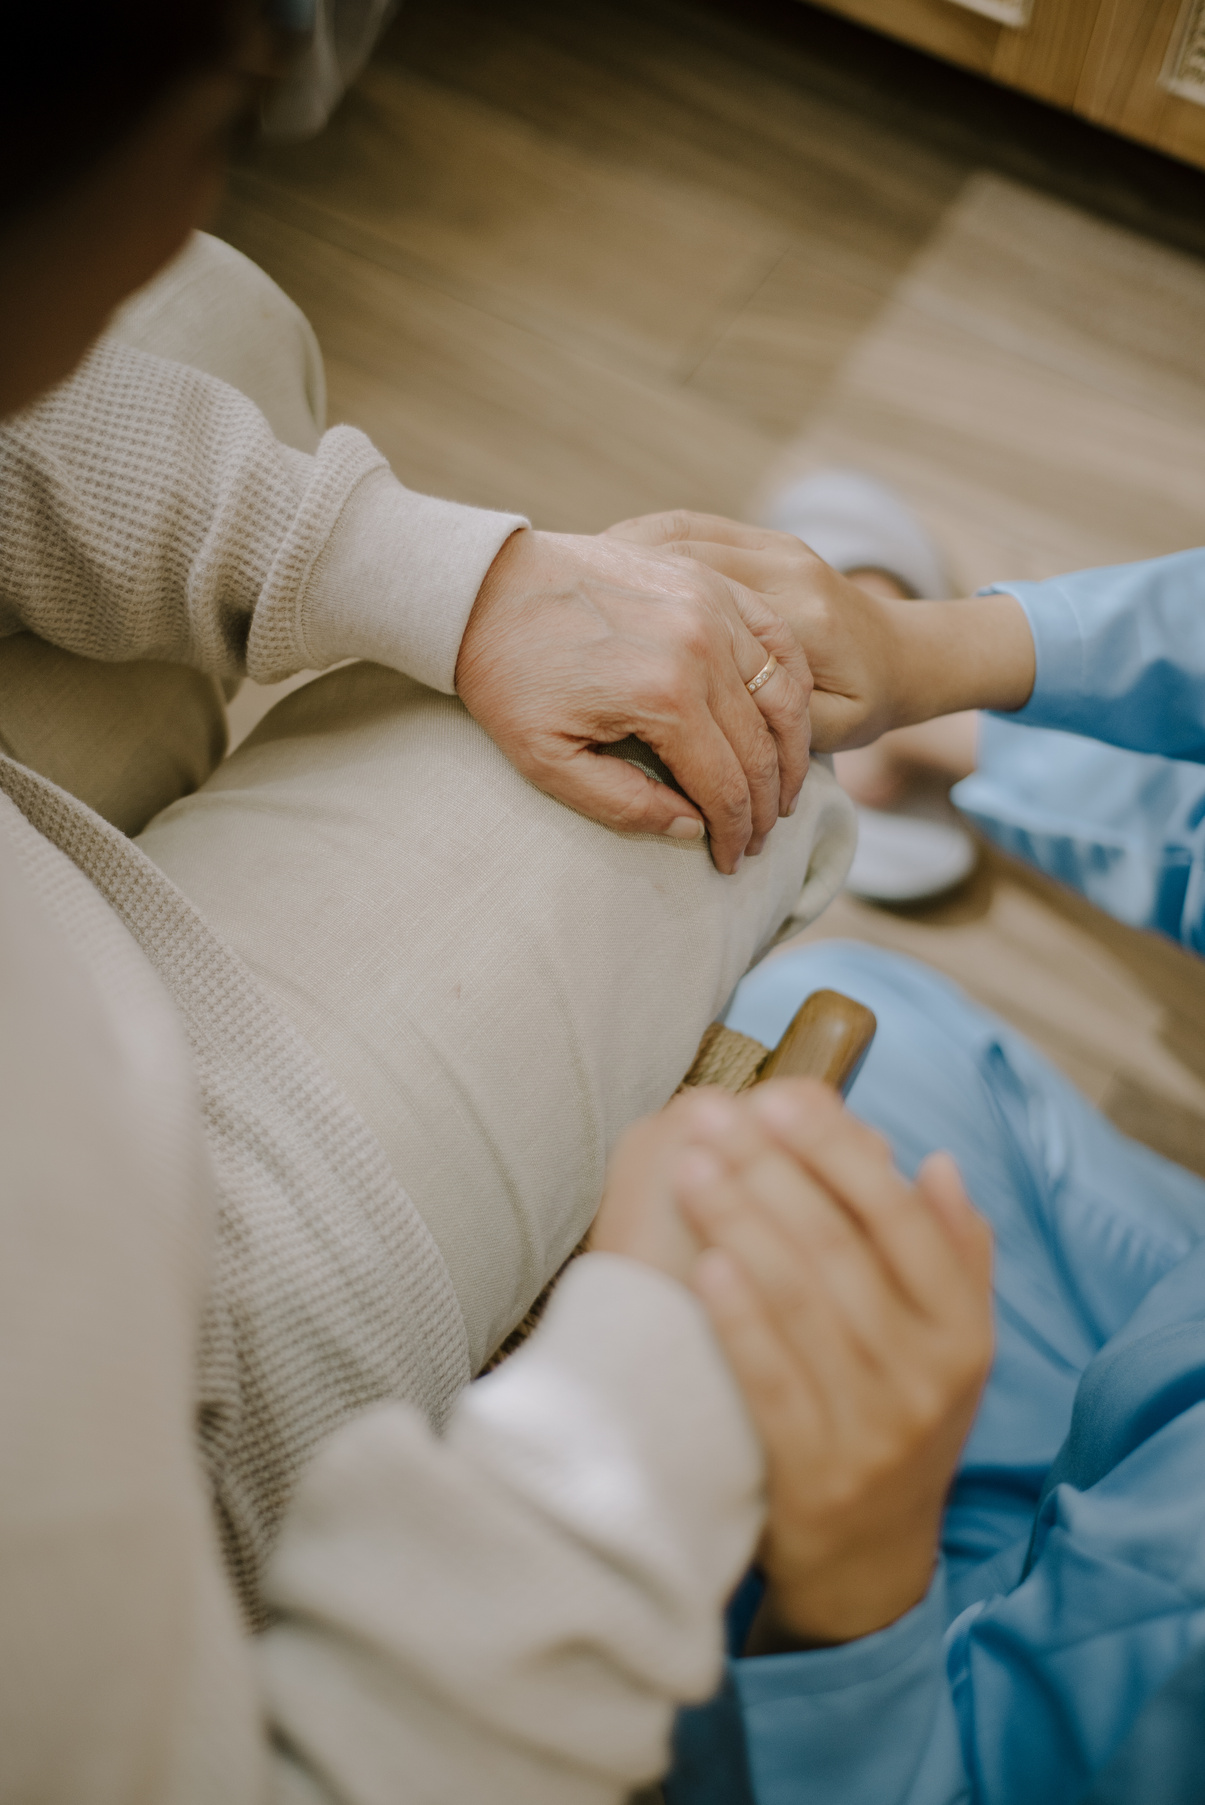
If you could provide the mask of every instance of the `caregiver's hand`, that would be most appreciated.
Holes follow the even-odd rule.
[[[691,1279],[712,1318],[767,1450],[769,1516],[761,1554],[780,1645],[834,1644],[863,1636],[896,1620],[924,1596],[934,1569],[945,1497],[988,1371],[992,1352],[991,1232],[969,1204],[950,1156],[933,1154],[910,1185],[894,1167],[887,1144],[846,1111],[833,1092],[812,1081],[793,1080],[762,1086],[744,1102],[744,1115],[680,1163],[674,1180],[680,1211],[703,1251]]]
[[[768,1575],[769,1646],[802,1646],[849,1641],[891,1623],[923,1597],[933,1573],[944,1501],[991,1360],[991,1241],[988,1227],[970,1206],[949,1156],[933,1155],[911,1185],[894,1169],[886,1143],[847,1112],[832,1091],[809,1080],[771,1082],[739,1098],[712,1089],[688,1093],[628,1132],[614,1154],[590,1246],[644,1261],[693,1286],[712,1318],[767,1451],[769,1519],[760,1557]]]
[[[716,867],[733,873],[746,851],[757,853],[777,818],[793,808],[807,770],[809,672],[796,637],[764,600],[724,573],[660,548],[626,544],[604,537],[552,534],[523,529],[508,540],[486,575],[465,631],[456,670],[456,689],[467,707],[526,778],[579,811],[620,830],[698,839],[707,830]],[[622,760],[597,754],[596,747],[635,734],[658,754],[687,794],[679,795]],[[764,668],[771,651],[780,664],[754,696],[744,686]]]
[[[1034,648],[1025,614],[1013,596],[999,595],[938,602],[896,601],[873,595],[831,568],[794,535],[744,525],[724,518],[679,510],[623,522],[608,531],[627,542],[670,551],[758,591],[790,624],[806,655],[814,683],[811,705],[813,750],[827,752],[867,744],[887,730],[967,709],[1016,710],[1027,701],[1034,682]]]

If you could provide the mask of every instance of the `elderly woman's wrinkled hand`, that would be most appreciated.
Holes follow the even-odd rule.
[[[733,873],[746,852],[758,852],[777,818],[792,811],[808,766],[810,674],[796,636],[763,597],[719,571],[659,547],[628,544],[615,538],[550,534],[523,529],[504,545],[481,587],[463,638],[456,673],[457,690],[467,707],[526,778],[575,809],[615,829],[693,839],[708,831],[716,867]],[[685,794],[655,781],[632,764],[596,751],[634,734],[659,756]],[[751,694],[748,687],[774,655],[773,673]]]

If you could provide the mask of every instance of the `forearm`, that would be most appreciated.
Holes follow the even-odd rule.
[[[958,602],[879,602],[889,725],[901,726],[970,708],[1013,714],[1026,725],[1058,729],[1132,750],[1197,762],[1205,761],[1205,669],[1200,628],[1205,602],[1205,549],[1129,565],[1078,572],[1044,582],[1024,583]]]
[[[887,659],[894,675],[894,728],[972,709],[1011,712],[1024,707],[1034,689],[1035,643],[1023,608],[1011,594],[1000,593],[954,601],[906,601],[882,603],[888,630]]]
[[[450,692],[464,622],[497,549],[523,520],[415,495],[401,487],[365,435],[341,426],[326,435],[314,457],[280,445],[256,407],[236,389],[200,372],[104,339],[71,379],[0,432],[0,509],[7,528],[0,549],[0,633],[23,630],[98,661],[156,659],[192,665],[217,676],[273,680],[352,657],[370,657]]]

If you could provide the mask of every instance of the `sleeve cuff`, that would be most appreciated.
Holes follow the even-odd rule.
[[[385,664],[434,689],[454,694],[456,661],[467,621],[483,579],[502,545],[517,530],[529,524],[523,516],[493,512],[414,493],[403,487],[386,467],[365,475],[351,492],[305,586],[298,608],[297,635],[307,669],[323,669],[344,659],[357,658]]]
[[[1035,679],[1030,698],[1023,707],[1004,718],[1029,725],[1058,725],[1051,715],[1064,713],[1064,699],[1083,697],[1085,686],[1085,654],[1083,632],[1077,610],[1057,579],[1041,582],[999,582],[977,592],[983,594],[1009,593],[1020,603],[1030,627],[1035,649]]]
[[[660,1522],[667,1540],[658,1553],[686,1589],[703,1584],[718,1606],[750,1559],[763,1514],[763,1459],[752,1423],[703,1309],[687,1289],[649,1267],[617,1255],[594,1253],[574,1261],[558,1285],[539,1331],[496,1372],[471,1386],[457,1407],[448,1438],[466,1431],[477,1449],[488,1443],[490,1464],[515,1490],[538,1498],[556,1494],[558,1518],[576,1520],[580,1535],[595,1545],[613,1544],[618,1556],[633,1548],[633,1524]]]
[[[928,1592],[917,1605],[883,1630],[843,1645],[794,1653],[740,1658],[733,1663],[733,1672],[744,1704],[749,1707],[873,1685],[912,1663],[918,1651],[940,1644],[946,1630],[947,1606],[944,1565],[939,1564]]]
[[[812,1805],[856,1805],[863,1801],[895,1805],[921,1797],[943,1805],[965,1797],[957,1739],[945,1679],[943,1654],[946,1608],[944,1573],[940,1567],[924,1600],[887,1629],[839,1648],[733,1661],[729,1669],[740,1700],[754,1794],[759,1805],[795,1805],[803,1786]],[[915,1783],[923,1768],[926,1780]]]

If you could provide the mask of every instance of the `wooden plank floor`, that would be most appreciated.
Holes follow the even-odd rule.
[[[835,460],[874,469],[902,488],[942,537],[962,586],[1175,550],[1205,540],[1205,180],[799,6],[675,1],[410,0],[326,134],[307,146],[257,148],[237,168],[219,230],[277,278],[312,318],[327,359],[332,417],[367,429],[409,486],[524,513],[541,526],[590,532],[628,514],[682,504],[750,517],[783,474]],[[811,934],[847,933],[911,952],[945,970],[1032,1035],[1124,1128],[1205,1173],[1205,965],[1169,944],[1128,930],[993,853],[965,890],[929,909],[887,915],[842,898]]]

